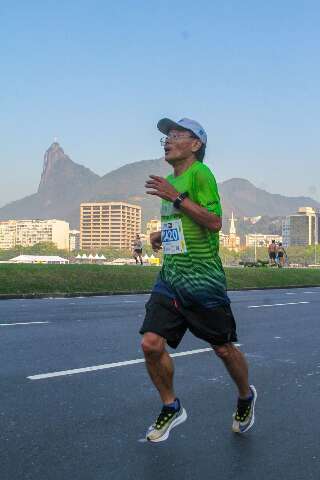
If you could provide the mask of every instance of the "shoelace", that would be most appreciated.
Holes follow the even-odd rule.
[[[241,399],[239,398],[238,400],[237,409],[236,413],[235,418],[237,421],[245,421],[248,416],[250,412],[252,401],[252,399],[246,400],[248,399]]]
[[[161,429],[164,425],[176,412],[177,411],[173,408],[168,407],[164,406],[161,411],[155,423],[155,428],[157,429]]]

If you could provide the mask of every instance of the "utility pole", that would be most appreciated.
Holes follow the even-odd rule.
[[[255,262],[257,262],[257,251],[256,238],[256,234],[254,234],[254,241],[255,255]]]

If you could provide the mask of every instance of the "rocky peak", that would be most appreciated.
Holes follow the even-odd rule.
[[[38,192],[42,190],[47,183],[50,174],[57,163],[69,160],[69,158],[64,152],[60,145],[57,141],[54,141],[50,147],[46,150],[44,157],[43,168],[41,176],[40,184],[39,185]]]

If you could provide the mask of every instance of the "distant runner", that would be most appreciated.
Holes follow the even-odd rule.
[[[133,243],[133,257],[135,258],[136,264],[138,264],[140,260],[140,264],[143,265],[142,252],[142,242],[139,235],[137,233],[136,238]]]
[[[177,348],[188,328],[196,336],[208,342],[223,362],[238,389],[239,395],[236,411],[233,416],[232,428],[234,432],[243,433],[250,429],[254,423],[254,410],[257,394],[254,386],[248,384],[248,367],[244,356],[233,343],[237,341],[236,326],[226,289],[225,275],[219,255],[219,232],[222,222],[222,213],[216,181],[210,169],[202,163],[205,153],[207,138],[206,133],[199,123],[185,118],[177,122],[164,118],[158,122],[158,129],[167,136],[161,140],[165,153],[165,159],[173,168],[173,173],[166,178],[150,175],[150,179],[146,182],[147,193],[162,198],[161,216],[162,230],[149,236],[153,247],[156,251],[162,246],[164,255],[163,266],[146,305],[146,314],[140,333],[143,334],[142,345],[148,371],[152,381],[159,392],[163,404],[161,412],[156,420],[148,429],[146,437],[150,442],[159,442],[167,439],[171,429],[185,421],[187,417],[187,413],[175,393],[173,384],[174,368],[172,359],[166,351],[166,344],[173,348]]]

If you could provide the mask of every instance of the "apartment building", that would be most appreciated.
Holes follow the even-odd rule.
[[[69,233],[69,248],[70,252],[80,250],[80,231],[78,230],[70,230]]]
[[[55,244],[60,249],[69,249],[69,224],[61,220],[51,219],[49,220],[16,220],[0,221],[0,249],[11,249],[18,245],[24,247],[32,246],[38,243],[51,242]]]
[[[11,220],[7,221],[0,221],[0,249],[9,249],[13,248],[16,244],[16,221],[14,220]]]
[[[300,207],[297,213],[286,217],[282,224],[282,233],[284,246],[306,246],[320,243],[320,214],[319,210],[309,207]]]
[[[93,203],[82,203],[80,206],[80,239],[81,249],[86,250],[97,250],[105,247],[124,248],[131,249],[133,241],[137,233],[141,232],[141,208],[140,206],[122,202],[97,202]]]
[[[150,219],[148,223],[147,221],[146,232],[146,243],[149,244],[150,244],[150,234],[153,233],[160,231],[161,231],[161,222],[160,220],[155,218],[156,219]]]

